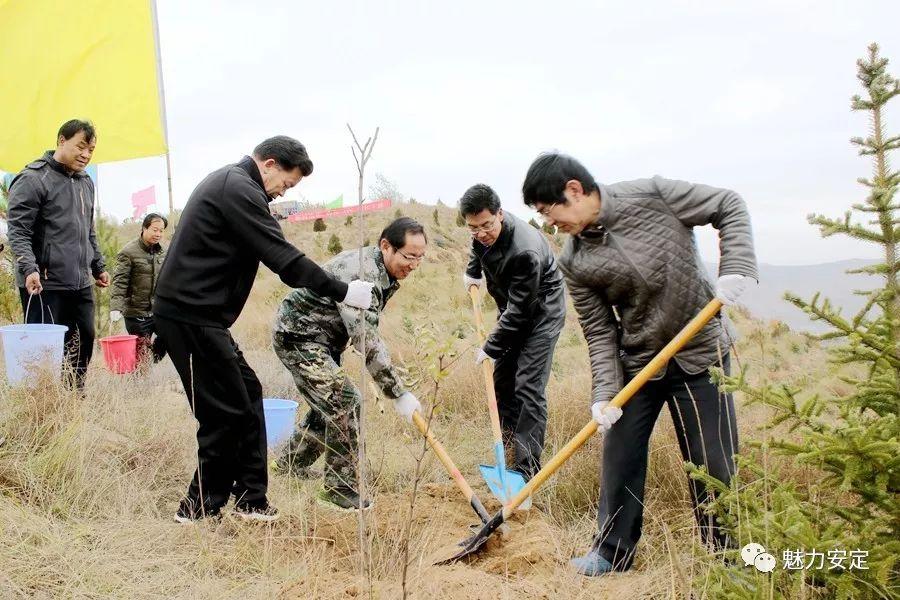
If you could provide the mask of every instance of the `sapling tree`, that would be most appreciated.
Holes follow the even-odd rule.
[[[872,275],[874,287],[859,292],[867,301],[856,314],[846,316],[819,293],[807,301],[789,293],[785,298],[830,329],[819,338],[827,341],[833,369],[847,386],[824,394],[778,382],[750,385],[745,372],[720,379],[726,390],[742,392],[747,403],[765,405],[772,410],[771,426],[783,426],[755,445],[758,452],[737,456],[738,474],[728,488],[698,469],[688,467],[717,494],[710,508],[733,533],[738,548],[749,542],[759,542],[782,563],[771,575],[760,576],[755,569],[737,569],[716,565],[706,585],[712,597],[770,597],[771,590],[784,597],[815,597],[842,598],[892,598],[898,594],[900,543],[900,313],[897,276],[900,265],[896,251],[900,233],[895,196],[900,176],[889,165],[889,154],[900,146],[900,136],[887,134],[883,108],[900,92],[898,81],[887,72],[888,61],[872,43],[865,58],[856,62],[863,93],[852,98],[851,109],[869,115],[870,135],[850,139],[861,155],[872,158],[872,176],[858,180],[869,192],[839,219],[813,213],[808,219],[825,237],[844,235],[880,248],[882,261],[850,272]],[[811,482],[800,482],[788,475],[785,465],[802,465],[814,472]],[[787,460],[766,460],[771,455]]]

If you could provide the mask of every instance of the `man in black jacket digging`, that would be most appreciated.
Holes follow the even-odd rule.
[[[243,518],[267,521],[277,519],[277,511],[267,502],[267,454],[261,384],[228,331],[247,301],[260,261],[291,287],[306,287],[327,298],[366,311],[372,299],[372,283],[358,281],[343,283],[328,274],[287,241],[271,213],[267,205],[312,172],[313,166],[302,143],[287,136],[277,136],[261,142],[247,158],[209,174],[196,188],[187,202],[158,280],[153,310],[157,333],[165,342],[198,422],[198,468],[174,518],[183,524],[218,514],[233,492],[235,499],[235,514]]]
[[[546,389],[555,345],[565,322],[565,301],[563,279],[549,245],[541,232],[502,210],[498,195],[488,185],[478,184],[468,189],[460,200],[460,211],[473,237],[469,264],[464,276],[465,289],[473,285],[483,287],[486,278],[488,292],[495,300],[500,312],[496,326],[476,355],[476,364],[488,359],[495,361],[494,382],[502,431],[506,439],[512,441],[515,449],[514,469],[529,479],[539,470],[547,419]]]

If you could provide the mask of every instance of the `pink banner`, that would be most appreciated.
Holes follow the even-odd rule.
[[[322,209],[305,211],[288,216],[287,220],[291,222],[297,222],[310,221],[319,218],[339,217],[360,213],[360,205],[354,205],[352,206],[328,210]],[[383,210],[389,208],[392,204],[390,199],[383,199],[372,202],[362,204],[362,212],[373,212]]]
[[[133,219],[137,220],[146,214],[148,208],[156,203],[155,196],[155,186],[151,186],[133,193],[131,201],[134,210],[133,215]]]

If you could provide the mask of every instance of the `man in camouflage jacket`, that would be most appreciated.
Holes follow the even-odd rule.
[[[307,288],[295,289],[282,302],[275,323],[273,341],[275,352],[292,374],[299,392],[310,408],[279,460],[281,467],[300,477],[309,477],[308,467],[320,456],[325,455],[324,489],[319,494],[319,501],[344,510],[366,509],[372,504],[358,495],[356,462],[357,446],[356,420],[359,414],[360,393],[341,368],[341,355],[350,342],[359,349],[361,339],[365,338],[365,361],[370,374],[385,395],[393,400],[397,412],[410,421],[414,411],[421,408],[416,397],[405,389],[378,331],[380,313],[405,277],[418,267],[423,258],[427,242],[423,227],[413,219],[401,217],[387,226],[381,235],[378,246],[363,248],[363,280],[374,282],[372,305],[364,314],[364,325],[359,311],[319,295]],[[339,280],[349,283],[359,275],[359,250],[350,250],[340,254],[323,266],[324,270]]]

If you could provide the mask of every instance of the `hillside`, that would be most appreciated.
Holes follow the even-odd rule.
[[[145,376],[113,376],[104,369],[99,352],[90,372],[86,400],[79,401],[51,381],[42,381],[36,393],[0,386],[0,597],[237,598],[348,598],[368,595],[368,583],[360,575],[356,518],[337,515],[315,504],[316,481],[298,482],[274,471],[271,478],[272,500],[284,517],[272,526],[249,526],[227,516],[221,524],[184,527],[171,523],[171,515],[194,466],[194,424],[170,361],[158,364]],[[410,498],[421,437],[367,392],[369,466],[377,507],[369,516],[373,597],[399,597],[405,526],[411,520],[408,586],[412,597],[423,598],[659,598],[688,597],[710,560],[698,545],[684,473],[669,415],[664,415],[654,432],[647,483],[645,533],[633,571],[599,580],[582,579],[567,568],[567,559],[588,547],[595,527],[599,439],[592,439],[537,495],[533,511],[515,517],[509,535],[469,564],[433,567],[432,560],[451,551],[475,520],[437,461],[426,452],[411,518]],[[386,310],[381,329],[394,357],[422,379],[418,391],[425,404],[435,406],[434,431],[484,501],[490,496],[478,477],[477,464],[490,460],[490,435],[481,380],[472,365],[473,329],[468,299],[460,283],[469,234],[455,224],[454,209],[410,204],[395,209],[425,223],[431,243],[425,264],[404,283]],[[843,385],[815,344],[779,325],[759,322],[738,311],[733,316],[744,336],[737,349],[737,363],[751,368],[751,376],[824,388]],[[549,459],[589,418],[590,377],[586,347],[571,309],[555,356],[549,388],[549,425],[545,454]],[[297,398],[292,379],[270,349],[270,322],[287,288],[264,267],[234,334],[263,383],[266,397]],[[287,237],[318,261],[326,260],[329,236],[336,234],[345,248],[356,246],[358,222],[328,221],[326,231],[314,234],[311,223],[282,223]],[[740,406],[739,425],[742,440],[761,439],[764,410]],[[443,359],[450,374],[436,386],[427,379],[438,349],[446,342]],[[365,235],[373,241],[393,212],[367,217]],[[133,225],[117,232],[122,243],[136,232]],[[360,365],[351,356],[347,367],[357,379]]]
[[[829,263],[795,266],[759,264],[760,282],[759,286],[751,290],[742,298],[742,302],[753,315],[761,319],[783,321],[793,330],[820,333],[826,329],[820,322],[810,321],[807,315],[783,299],[787,292],[809,301],[817,292],[837,306],[843,307],[843,314],[850,315],[863,307],[865,301],[854,291],[871,289],[879,284],[879,279],[863,274],[848,274],[847,271],[871,265],[874,261],[854,259]],[[710,272],[715,273],[713,266],[709,264]]]

